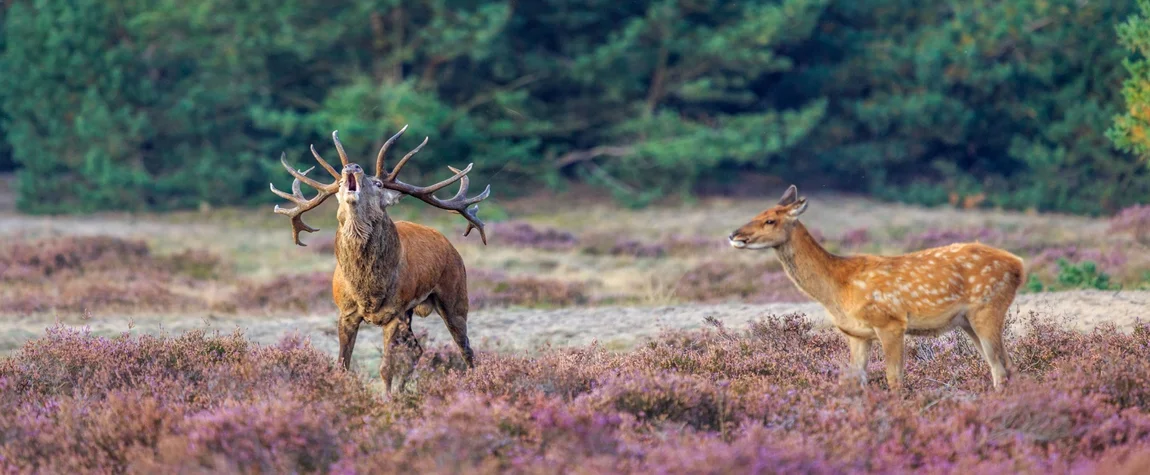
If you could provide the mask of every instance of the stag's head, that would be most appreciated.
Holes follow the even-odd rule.
[[[355,163],[350,163],[344,167],[339,182],[339,189],[335,195],[339,204],[339,214],[359,219],[370,218],[381,215],[387,208],[398,202],[404,195],[400,192],[385,188],[381,179],[375,176],[368,175],[361,166]]]
[[[747,223],[735,230],[729,237],[729,244],[736,249],[760,249],[775,248],[788,242],[799,216],[806,210],[807,202],[805,198],[798,197],[797,188],[792,184],[784,193],[778,204],[760,213]]]
[[[385,142],[377,155],[375,176],[368,175],[360,165],[350,162],[336,132],[331,134],[344,169],[339,173],[321,157],[312,145],[311,152],[315,158],[336,180],[329,184],[320,183],[306,176],[314,167],[305,171],[297,171],[286,163],[286,155],[281,157],[281,163],[295,179],[292,185],[292,195],[278,190],[272,185],[271,190],[278,195],[297,204],[294,208],[281,208],[277,205],[273,211],[292,217],[293,237],[297,245],[304,245],[299,239],[299,231],[314,232],[318,230],[303,223],[301,217],[303,213],[316,207],[333,194],[338,198],[340,219],[350,218],[361,224],[373,218],[386,215],[386,208],[395,204],[405,195],[412,196],[436,207],[460,213],[469,223],[464,235],[468,236],[472,229],[479,229],[482,241],[486,244],[484,224],[477,216],[478,203],[490,195],[490,185],[479,195],[470,198],[466,197],[469,181],[467,174],[472,168],[471,163],[462,170],[448,167],[455,175],[436,184],[424,187],[413,186],[398,180],[398,174],[409,159],[427,144],[427,138],[417,147],[405,155],[390,173],[385,174],[385,156],[388,149],[406,130],[406,126]],[[435,192],[457,181],[461,188],[452,199],[442,200],[434,196]],[[317,189],[319,193],[311,199],[304,197],[300,188],[301,182]]]

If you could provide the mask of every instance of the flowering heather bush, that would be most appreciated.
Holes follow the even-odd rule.
[[[133,273],[148,272],[160,274],[186,274],[196,278],[213,277],[219,270],[221,262],[217,255],[201,250],[190,250],[169,256],[159,257],[152,255],[146,243],[141,241],[102,236],[68,236],[29,242],[14,242],[0,249],[0,281],[38,281],[44,278],[58,280],[92,273],[124,271],[129,268]]]
[[[696,256],[704,253],[711,252],[728,250],[730,246],[725,237],[721,236],[688,236],[672,235],[662,240],[667,250],[667,254],[679,256]]]
[[[535,248],[554,251],[571,249],[578,243],[578,239],[574,234],[564,231],[553,229],[540,229],[528,223],[519,221],[494,222],[486,226],[493,239],[503,244],[518,247]]]
[[[332,294],[332,271],[318,271],[313,272],[278,276],[271,281],[259,282],[242,282],[226,304],[229,308],[222,308],[218,310],[251,310],[255,309],[299,311],[304,312],[314,311],[335,310]]]
[[[685,273],[675,285],[675,295],[681,299],[700,302],[710,302],[736,299],[743,302],[756,303],[791,302],[808,300],[782,271],[777,270],[777,264],[772,258],[766,262],[753,265],[715,261],[704,262]]]
[[[1122,249],[1115,248],[1109,251],[1104,251],[1099,249],[1085,248],[1075,245],[1069,245],[1045,249],[1027,261],[1031,273],[1049,273],[1058,271],[1058,261],[1063,258],[1068,262],[1077,264],[1088,261],[1094,263],[1105,272],[1120,272],[1126,264],[1128,259]]]
[[[846,231],[840,239],[840,246],[846,249],[857,249],[871,242],[871,238],[868,229],[864,228],[857,228]]]
[[[172,291],[172,284],[219,278],[226,270],[218,256],[204,250],[189,250],[166,256],[153,256],[145,242],[102,236],[70,236],[31,242],[14,242],[0,249],[0,311],[21,313],[55,311],[78,312],[96,309],[111,310],[134,308],[180,309],[195,305],[194,299]]]
[[[503,272],[483,269],[467,269],[469,305],[472,309],[488,307],[521,306],[563,306],[584,304],[589,301],[587,285],[581,283],[529,276],[510,276]]]
[[[198,304],[196,299],[175,293],[164,283],[146,278],[134,277],[126,277],[125,279],[115,280],[88,279],[84,280],[69,280],[52,286],[30,287],[23,287],[7,295],[0,294],[0,311],[22,313],[20,314],[54,311],[81,313],[88,311],[140,308],[163,309],[169,310],[190,308]]]
[[[883,390],[879,351],[870,368],[871,389],[863,393],[840,381],[848,351],[840,335],[816,330],[798,314],[769,318],[735,333],[715,321],[703,331],[668,333],[628,353],[611,352],[597,346],[541,350],[532,356],[480,353],[476,370],[461,372],[454,347],[430,347],[418,369],[415,391],[387,402],[361,378],[335,369],[334,359],[293,338],[268,348],[251,344],[240,335],[99,338],[57,327],[0,363],[0,464],[6,472],[289,473],[337,472],[498,473],[1020,473],[1143,473],[1150,468],[1150,328],[1142,323],[1127,334],[1108,326],[1083,335],[1030,316],[1021,335],[1007,335],[1016,377],[1001,393],[991,390],[985,365],[962,334],[911,340],[907,352],[908,393],[897,395]]]
[[[1144,244],[1150,245],[1150,205],[1136,205],[1124,209],[1110,219],[1109,226],[1109,231],[1119,233],[1129,233],[1136,239]]]
[[[956,243],[977,241],[992,245],[1001,245],[1006,239],[1006,234],[995,228],[977,228],[975,229],[929,229],[923,232],[909,235],[904,238],[903,245],[907,251],[914,251]]]

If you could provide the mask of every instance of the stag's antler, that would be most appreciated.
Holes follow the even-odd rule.
[[[484,246],[486,239],[484,224],[477,216],[478,208],[477,203],[487,198],[490,193],[490,184],[485,188],[483,192],[476,196],[466,199],[466,194],[469,184],[469,178],[465,175],[472,169],[473,163],[461,170],[448,166],[455,175],[438,183],[425,187],[419,187],[404,183],[397,179],[398,173],[411,157],[425,146],[429,139],[425,137],[422,143],[402,157],[393,170],[384,178],[386,150],[407,130],[406,124],[400,131],[385,142],[377,157],[376,177],[381,177],[384,187],[396,191],[415,197],[433,206],[443,209],[457,212],[463,216],[469,223],[463,235],[468,236],[472,229],[478,229]],[[457,181],[460,181],[460,189],[453,197],[447,200],[442,200],[434,196],[435,192]]]
[[[274,209],[275,213],[291,217],[293,239],[298,246],[307,246],[300,241],[299,236],[300,231],[317,232],[318,228],[312,228],[302,221],[302,214],[318,206],[338,191],[342,175],[323,159],[312,144],[310,149],[315,159],[337,180],[329,184],[324,184],[306,176],[315,166],[301,172],[288,165],[286,161],[286,153],[281,155],[281,165],[295,178],[292,184],[292,194],[288,194],[275,188],[274,184],[270,184],[271,191],[281,197],[297,204],[294,208],[282,208],[277,204]],[[337,131],[333,131],[332,135],[343,166],[348,165],[348,158],[337,135]],[[309,200],[302,194],[300,185],[301,181],[318,190],[318,194]]]

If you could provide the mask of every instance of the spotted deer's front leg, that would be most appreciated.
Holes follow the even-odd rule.
[[[872,340],[865,338],[859,338],[854,336],[846,335],[850,351],[850,363],[849,370],[857,381],[861,388],[865,389],[868,381],[866,369],[869,362],[869,357],[872,344]]]
[[[890,389],[897,392],[902,390],[904,375],[904,359],[905,325],[901,325],[892,323],[885,327],[876,331],[881,346],[883,351],[886,369],[886,379]]]

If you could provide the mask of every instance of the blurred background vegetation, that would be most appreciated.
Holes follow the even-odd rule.
[[[333,156],[329,133],[336,128],[352,156],[369,158],[389,135],[410,123],[399,148],[410,148],[429,135],[429,146],[410,167],[413,181],[474,161],[476,182],[493,184],[503,197],[582,180],[603,187],[625,204],[640,206],[660,197],[736,191],[757,185],[746,177],[770,175],[794,182],[931,205],[974,196],[985,206],[1098,214],[1150,200],[1146,128],[1150,115],[1150,31],[1145,18],[1150,2],[1057,0],[919,2],[908,0],[656,0],[614,1],[297,0],[267,1],[14,0],[0,3],[0,171],[18,175],[18,206],[27,213],[164,209],[272,202],[266,183],[286,186],[287,174],[277,169],[281,151],[300,168],[312,166],[308,145]]]

